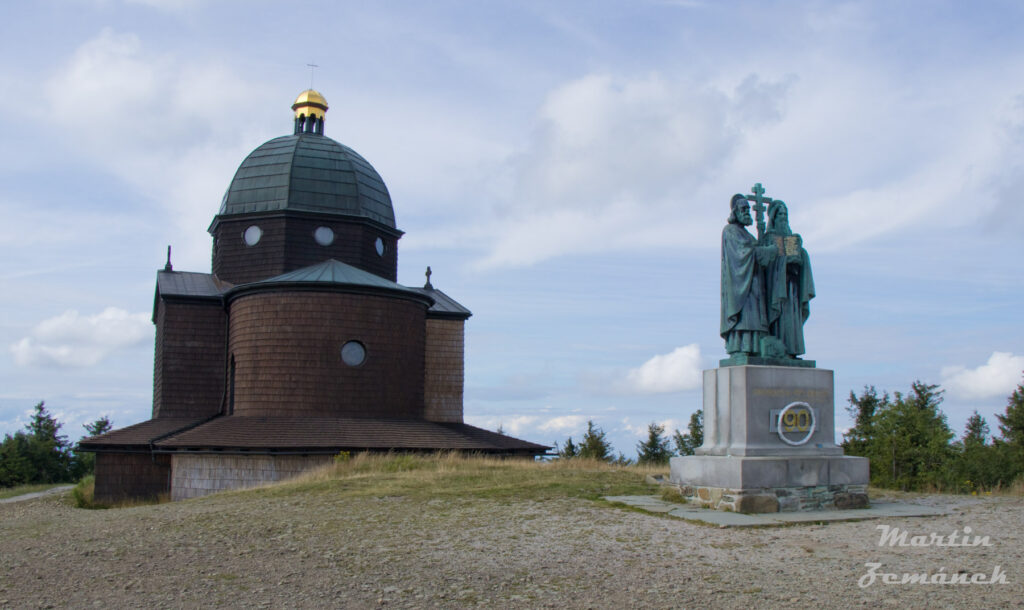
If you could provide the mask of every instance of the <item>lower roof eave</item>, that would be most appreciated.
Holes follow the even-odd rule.
[[[342,452],[358,453],[362,452],[375,453],[426,453],[449,452],[496,455],[521,455],[526,456],[545,455],[547,449],[519,448],[449,448],[427,447],[297,447],[278,448],[274,447],[175,447],[163,446],[143,449],[148,452],[163,454],[179,454],[196,455],[200,454],[231,455],[336,455]]]
[[[150,445],[112,445],[90,444],[79,444],[77,448],[78,451],[89,453],[153,453],[152,449]]]

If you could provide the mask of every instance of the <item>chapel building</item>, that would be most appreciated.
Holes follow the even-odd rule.
[[[429,272],[423,288],[396,284],[398,231],[390,195],[380,175],[359,153],[323,135],[327,101],[313,89],[301,93],[294,104],[294,132],[259,145],[240,165],[208,230],[213,238],[212,273],[178,272],[169,263],[157,275],[153,319],[156,329],[152,419],[80,442],[80,448],[96,454],[95,498],[102,501],[167,494],[175,500],[282,479],[329,461],[341,451],[461,451],[504,456],[534,457],[550,448],[471,426],[463,422],[464,324],[472,312],[431,284]]]

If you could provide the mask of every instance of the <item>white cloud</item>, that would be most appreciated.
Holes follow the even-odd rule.
[[[537,427],[544,432],[573,432],[582,428],[588,419],[587,417],[579,415],[567,415],[552,418],[542,423]]]
[[[176,261],[186,266],[209,263],[209,237],[202,231],[215,213],[234,170],[258,139],[247,125],[255,124],[265,128],[267,121],[253,119],[250,107],[261,84],[243,80],[232,67],[222,63],[216,56],[204,58],[202,62],[184,60],[172,54],[152,52],[134,33],[120,33],[108,28],[79,46],[43,87],[45,120],[62,129],[62,138],[73,144],[70,149],[139,191],[141,204],[154,202],[166,210],[175,224],[167,229],[167,238],[175,243]],[[281,125],[288,125],[288,113],[284,113]]]
[[[601,208],[617,200],[664,196],[664,185],[676,183],[683,187],[699,180],[700,170],[716,165],[736,144],[736,133],[728,128],[730,99],[718,90],[669,81],[659,75],[630,79],[615,79],[607,75],[591,75],[568,83],[552,92],[541,109],[537,134],[529,154],[520,159],[520,191],[527,196],[521,204],[542,210],[551,206]]]
[[[51,365],[65,367],[87,367],[97,364],[107,356],[117,350],[142,344],[152,338],[152,327],[149,314],[143,313],[133,314],[119,308],[109,307],[100,313],[90,316],[81,316],[77,311],[69,310],[58,316],[40,322],[33,330],[30,336],[23,338],[9,347],[18,366],[40,365]]]
[[[701,387],[702,358],[698,344],[694,343],[677,348],[668,354],[656,355],[640,366],[629,371],[626,378],[629,388],[640,393],[660,393],[677,392],[695,389]]]
[[[648,429],[649,423],[645,423],[634,426],[629,418],[623,418],[621,428],[638,438],[646,438],[648,434]],[[670,438],[674,431],[681,429],[685,430],[679,421],[670,418],[654,422],[663,427],[663,438]]]
[[[1024,368],[1024,356],[1016,356],[1009,352],[997,352],[992,353],[987,363],[972,369],[959,365],[944,367],[941,372],[943,386],[953,394],[966,399],[978,399],[1008,396],[1020,382]]]
[[[833,251],[924,224],[941,229],[971,230],[972,224],[991,215],[1004,194],[1009,202],[1019,190],[1019,147],[1005,142],[1023,113],[1012,89],[998,75],[1017,68],[1019,61],[1012,58],[983,68],[943,65],[921,71],[873,57],[849,56],[839,47],[823,58],[813,54],[750,63],[742,73],[734,66],[725,66],[714,80],[665,71],[639,75],[589,74],[550,90],[537,113],[530,141],[508,165],[512,176],[508,196],[493,209],[494,217],[469,238],[486,253],[474,263],[479,269],[529,265],[561,255],[660,248],[711,247],[726,218],[728,196],[762,179],[772,195],[789,201],[795,226],[815,252]],[[1011,202],[998,217],[1021,214]],[[963,85],[952,92],[940,84],[955,81]]]
[[[505,417],[500,416],[482,417],[468,417],[467,420],[473,425],[490,430],[496,430],[500,427],[505,434],[515,436],[530,428],[532,423],[537,420],[537,416],[522,415],[517,416]]]
[[[568,82],[550,92],[539,111],[533,137],[528,147],[512,161],[514,176],[513,196],[495,209],[495,226],[485,229],[489,254],[479,263],[480,267],[528,265],[561,254],[600,251],[609,249],[678,245],[680,218],[709,215],[692,194],[715,175],[736,150],[747,132],[780,119],[791,79],[769,83],[749,74],[730,92],[708,84],[672,80],[656,73],[628,79],[596,73]],[[665,230],[664,219],[672,219],[672,230]]]

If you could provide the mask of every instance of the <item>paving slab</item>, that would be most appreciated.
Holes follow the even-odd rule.
[[[680,504],[666,501],[657,496],[607,496],[605,500],[614,503],[622,504],[653,513],[664,513],[671,516],[724,528],[731,527],[774,527],[794,524],[865,520],[889,517],[923,517],[949,514],[946,510],[934,507],[896,502],[874,502],[869,508],[848,510],[829,510],[747,514],[709,509],[690,504]]]
[[[721,528],[736,527],[760,527],[765,525],[764,520],[757,515],[746,514],[727,511],[721,511],[696,507],[685,506],[668,511],[669,515],[676,517],[717,526]]]

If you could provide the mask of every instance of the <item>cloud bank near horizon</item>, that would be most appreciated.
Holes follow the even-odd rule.
[[[152,340],[152,324],[148,313],[130,313],[117,307],[108,307],[98,314],[87,316],[80,315],[78,311],[68,310],[58,316],[41,321],[33,329],[30,336],[21,339],[9,347],[16,365],[23,366],[91,367],[99,364],[110,354],[121,349],[141,345]]]

